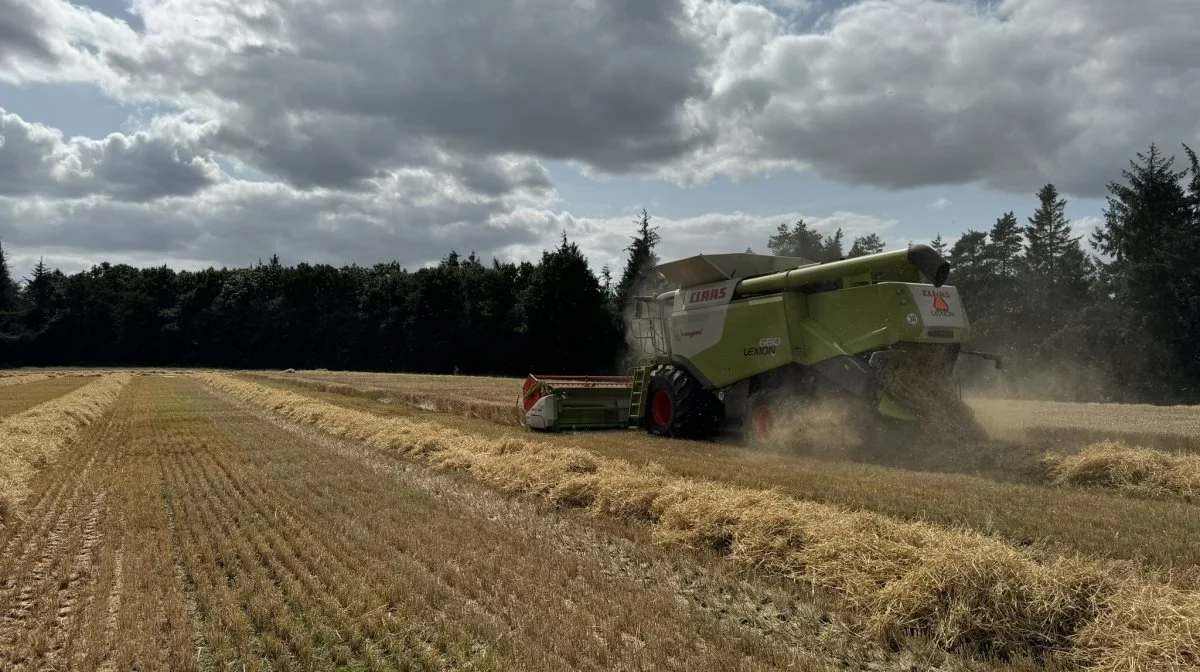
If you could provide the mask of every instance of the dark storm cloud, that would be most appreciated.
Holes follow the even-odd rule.
[[[115,50],[105,58],[126,77],[168,95],[222,101],[221,148],[301,187],[356,188],[391,165],[416,165],[427,158],[430,145],[463,156],[522,154],[552,159],[575,159],[612,172],[669,161],[707,138],[683,114],[684,101],[705,97],[709,89],[700,72],[708,57],[699,36],[686,26],[681,0],[449,0],[442,2],[376,0],[350,5],[332,0],[278,4],[274,11],[252,15],[233,10],[240,3],[209,1],[205,7],[230,11],[214,39],[240,42],[226,53],[213,53],[211,43],[182,32],[149,42],[138,55]]]

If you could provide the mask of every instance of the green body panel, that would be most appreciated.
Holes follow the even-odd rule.
[[[556,428],[560,430],[577,430],[607,428],[625,426],[628,422],[630,394],[629,389],[596,387],[591,389],[573,389],[555,395]]]
[[[790,294],[796,307],[789,312],[790,323],[802,350],[795,360],[808,366],[837,355],[850,355],[877,350],[902,342],[962,343],[969,339],[969,326],[965,324],[961,327],[942,328],[952,333],[946,337],[930,338],[926,318],[915,303],[913,293],[923,291],[927,285],[888,282],[811,295]],[[954,287],[943,286],[942,291],[952,292]],[[915,315],[917,321],[910,323],[908,315]]]
[[[793,360],[789,335],[787,299],[783,294],[733,302],[725,309],[725,321],[720,342],[689,358],[692,364],[714,387],[721,387],[742,379],[777,368]]]
[[[930,328],[916,303],[914,293],[925,291],[930,285],[898,282],[883,282],[834,291],[809,294],[791,292],[734,300],[726,306],[702,310],[724,310],[725,318],[720,338],[715,344],[694,354],[683,355],[697,371],[715,387],[721,387],[793,362],[809,366],[836,356],[853,355],[882,349],[900,342],[962,343],[969,338],[969,329],[962,314],[963,327],[938,327],[948,334],[935,338],[929,338]],[[953,297],[955,288],[943,285],[940,290]]]

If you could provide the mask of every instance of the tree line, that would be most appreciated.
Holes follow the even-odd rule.
[[[301,263],[284,267],[276,257],[249,267],[182,271],[104,263],[69,276],[40,262],[18,283],[0,247],[0,366],[193,366],[243,368],[315,368],[502,375],[620,372],[630,359],[625,326],[634,294],[657,292],[665,287],[652,271],[661,237],[644,210],[625,250],[628,258],[618,279],[607,266],[596,276],[579,248],[563,234],[560,243],[535,261],[501,262],[451,252],[436,265],[411,271],[394,262],[367,267]],[[1200,170],[1195,153],[1184,144],[1188,165],[1181,169],[1153,143],[1109,188],[1104,220],[1084,245],[1065,217],[1066,202],[1052,183],[1036,193],[1036,207],[1023,224],[1014,211],[1002,213],[988,229],[970,229],[950,246],[938,235],[931,243],[952,262],[951,284],[958,287],[973,326],[974,348],[1003,353],[1009,369],[1001,375],[965,367],[967,382],[986,383],[987,389],[1072,399],[1200,403]],[[854,239],[846,250],[841,230],[824,236],[802,220],[780,226],[765,244],[770,253],[826,261],[882,251],[884,243],[875,232]]]

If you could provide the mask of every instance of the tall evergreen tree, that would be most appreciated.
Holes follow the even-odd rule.
[[[19,317],[17,307],[17,286],[12,280],[7,253],[0,244],[0,367],[13,366],[19,358],[18,348],[20,331],[18,321]]]
[[[967,297],[969,312],[974,314],[974,308],[978,303],[980,291],[987,283],[991,275],[991,266],[987,257],[987,236],[985,232],[968,229],[951,247],[948,256],[952,269],[953,284]]]
[[[994,265],[996,273],[1003,278],[1011,278],[1015,276],[1023,247],[1022,230],[1014,213],[1010,211],[997,219],[988,235],[989,239],[987,254],[989,258]]]
[[[11,273],[8,261],[8,255],[0,241],[0,315],[12,309],[15,303],[17,293],[15,284],[12,280]]]
[[[1184,398],[1192,399],[1200,395],[1200,368],[1194,354],[1200,346],[1200,304],[1196,294],[1200,289],[1195,259],[1200,252],[1200,226],[1196,225],[1194,202],[1181,181],[1190,171],[1174,169],[1174,157],[1164,156],[1153,142],[1146,153],[1137,153],[1140,162],[1130,161],[1130,169],[1121,171],[1126,183],[1110,183],[1103,223],[1093,235],[1093,244],[1111,259],[1105,269],[1114,302],[1122,307],[1122,327],[1110,334],[1109,352],[1124,352],[1127,363],[1123,384],[1141,387],[1141,395],[1151,395],[1161,400],[1178,399],[1175,393],[1182,391]]]
[[[1080,244],[1081,236],[1074,236],[1065,213],[1066,203],[1053,184],[1046,184],[1038,192],[1039,205],[1024,230],[1025,235],[1023,291],[1026,295],[1033,319],[1041,321],[1044,331],[1051,332],[1062,327],[1072,312],[1080,309],[1085,301],[1091,269],[1090,262]]]
[[[1054,184],[1045,184],[1038,193],[1039,206],[1025,228],[1026,241],[1025,256],[1028,271],[1041,282],[1051,285],[1060,285],[1070,281],[1080,269],[1070,266],[1082,256],[1074,252],[1080,250],[1079,241],[1082,236],[1073,237],[1070,224],[1065,214],[1066,200],[1060,197]]]
[[[930,247],[937,252],[941,257],[946,257],[948,245],[943,238],[940,231],[931,242]]]
[[[653,269],[660,261],[654,249],[662,238],[657,232],[657,227],[650,226],[651,216],[643,209],[639,219],[634,220],[638,227],[637,234],[631,237],[631,244],[624,250],[628,252],[627,261],[620,280],[617,284],[615,292],[616,307],[619,312],[631,309],[634,295],[654,293],[665,290],[666,284]]]

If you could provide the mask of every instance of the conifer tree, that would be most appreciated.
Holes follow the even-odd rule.
[[[617,310],[626,310],[631,307],[634,295],[653,293],[666,288],[666,284],[653,269],[660,261],[654,249],[661,239],[656,227],[651,227],[649,214],[643,209],[639,219],[634,221],[638,227],[636,235],[631,237],[631,244],[625,248],[628,254],[626,265],[616,288],[615,297]]]

